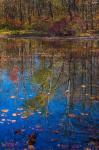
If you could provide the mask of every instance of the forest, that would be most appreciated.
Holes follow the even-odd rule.
[[[0,150],[99,150],[99,0],[0,0]]]
[[[27,33],[40,36],[83,36],[98,35],[99,33],[99,1],[97,0],[27,0],[0,0],[0,34],[27,34]]]

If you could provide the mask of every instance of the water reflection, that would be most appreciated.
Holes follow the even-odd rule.
[[[4,131],[0,136],[0,144],[1,149],[7,148],[22,149],[28,147],[28,143],[29,135],[36,134],[37,137],[35,146],[37,150],[52,150],[52,149],[56,150],[69,149],[69,150],[76,149],[86,149],[91,147],[92,149],[99,148],[98,141],[99,143],[99,117],[98,119],[99,111],[99,53],[99,41],[75,41],[71,40],[65,41],[58,41],[23,39],[10,39],[6,40],[1,40],[0,43],[0,111],[0,132]]]

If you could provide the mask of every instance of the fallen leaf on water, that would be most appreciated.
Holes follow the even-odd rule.
[[[5,114],[1,114],[2,117],[6,115]]]
[[[22,115],[22,113],[16,113],[17,117],[18,116]]]
[[[6,149],[10,149],[14,148],[15,145],[16,144],[12,142],[8,142],[4,144],[4,147],[8,148]]]
[[[37,128],[41,128],[41,126],[39,125],[34,126]]]
[[[11,100],[12,99],[16,98],[16,96],[10,96]]]
[[[11,120],[12,123],[16,123],[16,120]]]
[[[25,98],[23,97],[19,98],[22,100]]]
[[[86,116],[88,116],[88,113],[81,113],[81,115]]]
[[[9,110],[8,109],[5,109],[1,110],[1,112],[7,113]]]
[[[24,109],[22,108],[17,108],[17,110],[22,111]]]
[[[69,145],[61,144],[56,145],[64,150],[67,150],[68,146]]]
[[[93,150],[90,148],[86,148],[83,150]]]
[[[22,119],[27,119],[29,117],[27,116],[21,116]]]
[[[72,148],[73,150],[77,149],[81,149],[82,146],[79,144],[74,144],[73,146],[72,144]]]
[[[49,91],[48,95],[52,94],[50,93]]]
[[[11,122],[11,120],[9,119],[6,120]]]
[[[42,114],[43,113],[39,111],[38,114]]]
[[[40,132],[43,132],[45,130],[42,128],[37,128],[36,130]]]
[[[53,139],[51,139],[51,142],[58,142],[60,140],[57,138]]]
[[[58,130],[53,130],[52,132],[55,134],[59,134],[61,132]]]
[[[81,85],[82,88],[86,88],[86,85]]]
[[[16,117],[18,115],[15,113],[13,113],[12,116]]]
[[[33,145],[29,145],[28,148],[30,150],[35,150],[35,147]]]
[[[70,94],[70,91],[68,90],[66,90],[64,94],[67,94],[65,95]]]
[[[1,119],[1,121],[5,122],[5,119]]]
[[[89,96],[89,94],[87,93],[84,95]]]
[[[72,113],[67,115],[69,116],[67,117],[74,118],[76,117],[76,115]]]
[[[26,130],[24,129],[19,129],[14,132],[16,134],[21,134]]]

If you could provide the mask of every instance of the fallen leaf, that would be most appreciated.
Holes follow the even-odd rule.
[[[39,111],[38,114],[42,114],[43,113]]]
[[[17,108],[17,110],[22,111],[24,109],[22,108]]]
[[[86,116],[88,116],[88,113],[81,113],[81,115]]]
[[[22,119],[27,119],[29,117],[27,116],[21,116]]]
[[[55,134],[59,134],[61,132],[58,130],[53,130],[52,132]]]
[[[81,85],[82,88],[86,88],[86,85]]]
[[[12,123],[16,123],[16,120],[11,120]]]
[[[11,100],[12,99],[16,98],[16,96],[10,96]]]
[[[21,134],[26,130],[24,129],[19,129],[14,132],[16,134]]]
[[[1,110],[1,112],[7,113],[9,110],[8,109],[5,109]]]
[[[22,100],[25,98],[23,97],[19,98]]]
[[[16,117],[18,115],[15,113],[13,113],[12,116]]]
[[[76,117],[76,115],[72,113],[67,115],[69,116],[67,117],[74,118]]]
[[[1,121],[5,122],[6,119],[1,119]]]
[[[55,139],[51,139],[51,142],[58,142],[60,140],[56,138]]]

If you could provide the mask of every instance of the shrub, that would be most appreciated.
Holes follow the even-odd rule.
[[[73,17],[72,22],[68,16],[66,17],[65,17],[61,19],[60,20],[53,23],[53,24],[49,29],[49,33],[56,35],[62,36],[60,35],[64,36],[62,35],[71,35],[69,36],[74,35],[79,35],[80,31],[81,33],[84,25],[82,19],[79,18],[81,17],[74,16],[74,19]]]

